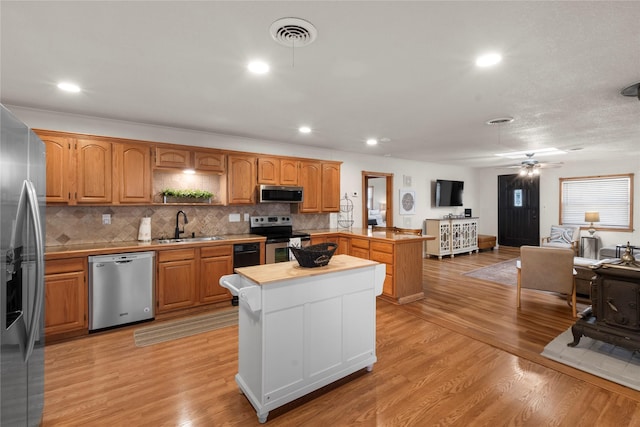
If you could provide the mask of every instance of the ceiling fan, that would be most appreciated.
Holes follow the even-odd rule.
[[[525,153],[527,159],[523,160],[520,164],[516,165],[506,166],[509,168],[520,168],[519,175],[533,177],[531,176],[539,175],[541,168],[548,168],[559,167],[563,164],[561,162],[557,163],[540,162],[532,157],[536,153]]]

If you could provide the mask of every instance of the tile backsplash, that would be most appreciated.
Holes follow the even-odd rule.
[[[249,222],[244,220],[244,215],[291,215],[295,230],[322,229],[329,228],[330,223],[329,214],[290,214],[290,205],[277,203],[241,206],[209,206],[205,205],[173,206],[156,205],[144,206],[46,206],[46,246],[54,246],[93,243],[102,243],[137,240],[139,224],[142,217],[151,216],[151,238],[173,237],[178,210],[185,211],[189,221],[184,228],[185,232],[184,236],[189,236],[194,232],[196,236],[207,235],[240,234],[249,233]],[[241,222],[229,222],[229,214],[240,214]],[[103,225],[102,218],[105,213],[111,215],[111,224]],[[182,229],[182,217],[179,222]]]

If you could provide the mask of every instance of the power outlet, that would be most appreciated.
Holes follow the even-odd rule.
[[[109,214],[103,214],[102,217],[102,224],[105,225],[110,225],[111,223],[111,215]]]

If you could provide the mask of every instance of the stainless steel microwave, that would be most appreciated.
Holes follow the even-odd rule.
[[[303,201],[303,188],[295,186],[284,186],[260,185],[258,189],[258,197],[260,203],[299,203]]]

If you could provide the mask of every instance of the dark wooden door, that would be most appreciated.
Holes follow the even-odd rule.
[[[514,175],[498,175],[498,245],[518,247],[525,245],[538,246],[540,241],[539,232],[539,176],[525,177],[516,174]]]

